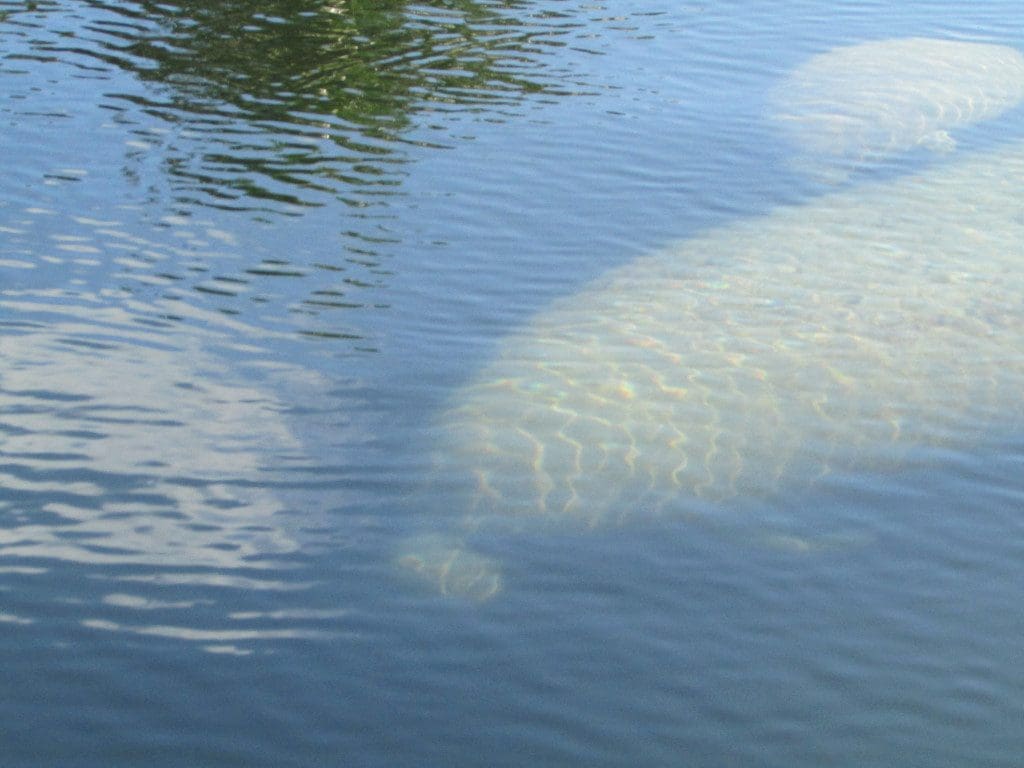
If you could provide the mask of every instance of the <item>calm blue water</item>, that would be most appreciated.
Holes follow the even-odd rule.
[[[450,599],[404,579],[391,562],[399,542],[463,502],[432,474],[433,418],[530,315],[611,268],[672,241],[827,193],[788,164],[792,151],[765,117],[765,93],[812,53],[876,37],[925,36],[998,42],[1024,50],[1024,15],[1016,2],[589,3],[536,0],[387,3],[0,2],[0,650],[0,766],[642,765],[743,766],[1017,766],[1024,751],[1024,665],[1021,660],[1024,436],[1014,426],[926,461],[794,497],[781,511],[749,502],[750,514],[777,514],[800,534],[842,532],[845,544],[808,553],[769,547],[680,519],[575,533],[533,529],[476,543],[505,564],[503,593],[483,605]],[[960,153],[1021,137],[1021,110],[957,136]],[[848,187],[954,159],[913,155],[853,176]]]

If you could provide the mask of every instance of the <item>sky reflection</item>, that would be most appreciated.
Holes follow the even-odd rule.
[[[0,301],[5,313],[18,312],[19,323],[4,330],[0,345],[4,368],[0,398],[0,428],[5,436],[4,459],[0,469],[4,492],[0,502],[8,521],[0,534],[0,555],[103,564],[189,565],[224,569],[267,566],[274,556],[295,552],[300,545],[278,516],[285,506],[266,484],[262,471],[272,461],[300,451],[302,446],[283,421],[283,404],[256,384],[240,382],[227,361],[210,348],[219,333],[215,316],[206,318],[207,329],[148,317],[148,323],[108,297],[79,296],[74,302],[7,293]]]

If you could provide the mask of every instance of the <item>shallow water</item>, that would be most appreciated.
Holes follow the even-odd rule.
[[[0,2],[0,525],[0,645],[6,658],[0,732],[3,765],[622,765],[1016,765],[1023,748],[1024,675],[1019,661],[1024,445],[1018,425],[989,412],[977,438],[913,451],[892,471],[851,472],[824,486],[769,502],[750,497],[682,519],[642,519],[583,532],[542,527],[477,533],[472,546],[503,565],[502,592],[483,604],[450,599],[404,575],[392,562],[406,538],[461,513],[461,478],[435,475],[436,419],[530,318],[612,269],[694,235],[818,200],[836,189],[800,174],[792,148],[766,118],[765,93],[814,52],[864,40],[913,34],[1024,47],[1015,3],[737,3],[515,2],[276,3]],[[858,169],[840,188],[843,195],[1003,147],[1024,134],[1021,110],[959,132],[954,153],[907,152]],[[772,536],[748,536],[747,518]]]

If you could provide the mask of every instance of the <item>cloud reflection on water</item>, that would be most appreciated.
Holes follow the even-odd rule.
[[[0,290],[0,561],[12,585],[0,615],[2,624],[25,631],[42,619],[74,622],[80,628],[197,643],[211,653],[249,654],[257,642],[336,638],[341,612],[295,602],[249,601],[248,594],[297,594],[314,586],[302,566],[311,537],[328,530],[316,511],[298,503],[301,484],[288,470],[307,462],[304,445],[285,420],[289,406],[275,392],[295,393],[323,385],[315,375],[268,358],[238,320],[179,302],[139,303],[123,292],[73,294],[72,290]],[[57,600],[43,611],[32,594],[54,579],[60,584]],[[137,585],[129,593],[108,584]],[[132,616],[153,618],[152,622],[130,621]]]
[[[300,444],[282,419],[283,404],[254,384],[239,382],[230,374],[231,363],[203,347],[216,332],[150,318],[150,325],[105,297],[80,297],[76,300],[7,294],[0,302],[7,315],[20,318],[3,330],[0,352],[4,365],[0,388],[4,457],[0,470],[6,497],[2,503],[10,522],[0,534],[0,555],[48,558],[94,564],[138,563],[219,568],[259,567],[274,556],[295,552],[299,545],[277,517],[283,504],[265,485],[260,471],[273,457],[300,450]]]

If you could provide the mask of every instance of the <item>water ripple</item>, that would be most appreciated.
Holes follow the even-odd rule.
[[[19,62],[44,64],[78,77],[103,80],[103,93],[68,94],[73,102],[94,98],[124,126],[136,151],[157,151],[178,202],[235,210],[293,213],[337,199],[356,207],[380,205],[401,183],[405,143],[431,143],[426,137],[407,138],[410,129],[423,123],[451,132],[459,113],[502,119],[527,111],[532,100],[550,100],[579,90],[561,66],[546,62],[546,51],[565,45],[561,38],[577,24],[495,2],[467,3],[456,9],[442,2],[361,6],[324,2],[295,5],[184,2],[176,4],[86,1],[68,4],[35,4],[33,10],[9,11],[3,74],[14,75]],[[27,105],[17,110],[19,121],[50,112],[38,95],[26,94]],[[434,144],[450,144],[443,135]]]

